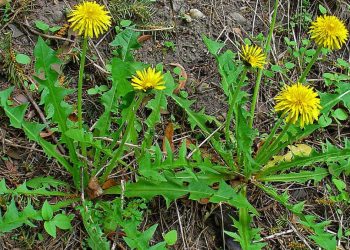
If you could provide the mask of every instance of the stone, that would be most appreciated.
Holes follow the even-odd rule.
[[[242,25],[246,23],[247,23],[247,19],[239,13],[237,12],[233,12],[230,14],[230,18],[237,22],[237,23]]]
[[[189,16],[190,14],[191,18],[196,19],[200,19],[205,17],[205,16],[200,10],[196,9],[191,9],[189,12]]]
[[[56,10],[57,11],[53,11],[52,15],[52,19],[56,22],[59,22],[63,19],[64,15],[62,11]]]
[[[8,25],[8,26],[12,31],[12,38],[17,38],[23,35],[24,35],[23,32],[20,31],[15,25],[11,24]]]

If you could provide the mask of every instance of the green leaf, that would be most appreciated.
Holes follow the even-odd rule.
[[[53,218],[52,222],[54,222],[55,226],[63,230],[67,230],[72,228],[71,223],[72,217],[70,217],[64,214],[58,214]]]
[[[47,201],[46,199],[45,201],[42,208],[42,215],[43,219],[47,221],[48,221],[49,219],[50,221],[53,216],[53,210],[51,206]]]
[[[15,203],[14,199],[12,199],[10,204],[7,209],[5,214],[4,215],[4,219],[7,221],[11,220],[14,221],[18,219],[19,218],[19,214],[17,209]]]
[[[35,226],[31,222],[31,220],[42,220],[41,213],[41,211],[36,211],[33,207],[30,202],[29,198],[28,201],[27,205],[23,210],[22,212],[18,212],[18,211],[13,200],[12,200],[10,205],[7,209],[7,212],[5,213],[4,217],[1,217],[1,209],[0,212],[0,234],[3,233],[9,232],[12,230],[22,226],[24,224],[26,224],[32,227]],[[59,202],[52,206],[53,211],[57,211],[60,209],[69,205],[73,202],[79,201],[79,197],[74,199],[70,199],[60,202]],[[5,214],[9,213],[8,215]]]
[[[131,221],[123,223],[124,230],[127,236],[123,238],[128,245],[131,249],[151,249],[149,246],[149,242],[152,238],[158,225],[157,224],[153,225],[149,228],[143,232],[139,232],[137,229],[139,222]],[[157,248],[151,248],[154,249],[159,249]]]
[[[94,250],[110,250],[110,245],[102,231],[99,224],[96,221],[90,207],[87,202],[84,202],[82,206],[81,206],[79,210],[83,220],[83,222],[85,229],[89,236],[87,240],[89,247]]]
[[[2,180],[0,182],[0,194],[4,194],[8,192],[8,190],[6,186],[5,179],[6,178],[2,178]]]
[[[14,127],[15,128],[21,128],[21,126],[23,122],[24,116],[28,106],[27,104],[23,104],[25,105],[21,105],[9,108],[5,108],[5,112],[8,117],[9,117],[10,121],[10,125]]]
[[[338,191],[342,192],[341,191],[345,190],[346,186],[346,183],[339,179],[333,178],[332,181],[338,190]]]
[[[295,66],[295,64],[291,62],[286,62],[284,65],[286,68],[287,69],[289,70],[294,68]]]
[[[121,19],[120,24],[122,27],[127,27],[131,25],[132,23],[132,21],[130,20],[122,20]]]
[[[222,49],[225,45],[224,43],[220,43],[215,41],[208,38],[204,35],[202,35],[202,38],[204,42],[207,47],[209,52],[213,55],[217,55],[220,49]]]
[[[59,186],[64,187],[68,187],[71,185],[66,182],[59,180],[56,179],[51,176],[44,177],[44,176],[42,177],[36,177],[27,181],[27,183],[26,181],[27,187],[33,188],[35,189],[43,187],[46,188],[51,186],[56,188]]]
[[[63,27],[61,26],[52,26],[54,27],[50,27],[49,30],[49,31],[53,33],[58,31]]]
[[[333,116],[337,119],[343,121],[348,119],[348,115],[343,109],[339,108],[337,109],[333,112]]]
[[[40,131],[45,127],[45,125],[36,123],[32,123],[24,121],[24,117],[26,106],[22,105],[16,107],[12,107],[8,106],[7,101],[13,90],[13,88],[10,88],[0,92],[0,104],[4,109],[7,116],[9,117],[11,125],[17,128],[22,128],[26,135],[29,139],[37,142],[41,145],[45,152],[49,157],[53,157],[57,160],[71,173],[73,172],[70,165],[62,155],[58,153],[55,146],[45,140],[39,136]],[[77,178],[81,178],[78,175]]]
[[[175,244],[177,240],[177,232],[176,230],[172,230],[170,231],[163,236],[165,237],[163,237],[165,241],[169,246],[170,244],[170,246]]]
[[[301,218],[300,223],[305,226],[312,229],[314,233],[315,234],[308,237],[312,239],[316,242],[316,244],[319,246],[323,249],[332,250],[336,250],[337,246],[337,243],[336,236],[329,233],[325,231],[325,227],[330,224],[330,221],[324,221],[320,223],[316,223],[315,221],[316,217],[312,215],[308,215],[303,218]]]
[[[36,58],[37,61],[35,63],[35,69],[38,71],[42,69],[46,74],[52,70],[51,65],[56,64],[60,64],[60,61],[56,55],[55,51],[50,48],[40,36],[36,45],[34,49],[34,54]],[[53,78],[50,74],[49,76],[45,76],[52,80]],[[55,82],[54,80],[51,84]]]
[[[105,136],[107,131],[110,129],[111,119],[111,113],[117,113],[118,111],[117,107],[119,98],[125,96],[129,93],[133,91],[133,89],[130,83],[127,78],[131,76],[132,69],[135,65],[133,63],[125,62],[118,58],[112,58],[112,85],[111,89],[102,94],[101,98],[101,102],[105,109],[104,112],[98,120],[95,127],[99,132],[99,136]]]
[[[254,184],[265,192],[270,196],[272,197],[281,204],[294,213],[299,216],[304,216],[300,213],[302,213],[304,205],[304,201],[303,203],[299,203],[295,205],[291,204],[288,202],[289,198],[287,191],[281,194],[280,194],[270,185],[271,186],[266,186],[258,182],[255,182]]]
[[[56,226],[54,221],[45,221],[44,224],[44,228],[47,233],[53,237],[56,238]]]
[[[118,47],[118,51],[120,56],[123,61],[133,61],[133,58],[132,51],[139,48],[140,44],[138,43],[137,39],[139,36],[139,32],[136,32],[131,29],[125,29],[116,36],[114,40],[110,43],[111,46],[115,46]]]
[[[210,134],[210,130],[206,127],[206,122],[210,122],[214,120],[211,116],[205,115],[203,110],[200,112],[195,112],[190,109],[190,107],[193,103],[193,101],[187,100],[174,95],[171,96],[179,106],[185,110],[189,117],[188,118],[191,125],[191,129],[194,130],[194,128],[198,126],[202,131],[208,133],[206,134]]]
[[[243,68],[242,64],[237,66],[234,62],[234,59],[235,55],[232,51],[228,50],[221,54],[217,57],[217,59],[218,69],[221,76],[221,85],[226,96],[230,98],[232,97],[232,92],[235,91],[239,81],[240,81],[240,76],[242,72]]]
[[[317,183],[328,175],[328,171],[325,169],[316,167],[314,171],[302,171],[298,173],[291,173],[274,175],[270,175],[260,178],[257,179],[261,181],[274,182],[291,182],[304,183],[310,180],[314,180]]]
[[[35,23],[36,27],[41,30],[45,32],[49,30],[50,26],[44,22],[40,20],[36,20]]]
[[[258,174],[259,178],[262,177],[267,177],[274,173],[281,171],[284,171],[295,167],[304,166],[308,166],[315,163],[320,162],[331,162],[338,161],[342,159],[346,159],[350,157],[350,149],[341,149],[331,148],[322,153],[313,152],[309,156],[305,157],[299,157],[297,156],[294,158],[289,162],[283,162],[275,166],[268,168],[262,169]]]
[[[234,189],[233,189],[223,181],[221,181],[219,190],[215,190],[209,187],[205,188],[203,184],[197,183],[192,181],[191,185],[186,185],[182,180],[178,180],[169,176],[168,181],[166,182],[161,182],[149,181],[141,177],[136,183],[127,183],[125,189],[124,195],[127,197],[141,197],[149,200],[154,197],[160,195],[166,199],[167,205],[172,201],[185,195],[190,194],[190,199],[210,198],[210,202],[216,203],[225,202],[233,206],[239,208],[247,208],[254,213],[258,214],[256,210],[247,200],[244,196],[236,193]],[[115,186],[105,191],[105,194],[120,194],[120,187]]]
[[[233,219],[233,226],[237,229],[238,233],[239,234],[235,233],[226,231],[223,231],[238,242],[239,242],[243,250],[258,250],[263,249],[266,244],[267,243],[258,242],[261,238],[260,233],[261,229],[259,228],[251,228],[250,225],[252,219],[250,215],[246,211],[240,210],[240,219],[238,220]]]
[[[35,68],[39,76],[41,72],[44,73],[44,77],[34,77],[37,81],[43,88],[42,96],[42,100],[44,103],[46,112],[53,108],[54,111],[52,119],[57,123],[59,127],[59,131],[63,133],[62,136],[62,141],[66,143],[69,150],[69,154],[72,162],[78,164],[79,166],[79,162],[73,142],[70,138],[67,138],[64,134],[68,129],[67,123],[68,117],[72,111],[72,107],[68,103],[64,102],[65,97],[72,92],[56,84],[58,79],[58,74],[52,67],[53,64],[57,64],[60,65],[61,63],[57,56],[55,51],[50,48],[44,41],[40,36],[34,50],[34,54],[36,58]],[[79,184],[80,180],[78,168],[73,168],[71,173],[73,176],[74,181],[76,185],[80,186]]]
[[[323,115],[322,114],[319,118],[318,122],[321,127],[325,127],[329,126],[332,122],[332,119],[327,116]]]
[[[319,9],[320,13],[324,15],[325,14],[327,13],[327,10],[323,5],[319,4]]]
[[[282,68],[278,65],[272,65],[271,68],[272,71],[277,72],[282,72]]]
[[[157,91],[154,98],[147,103],[146,107],[152,110],[150,114],[147,118],[145,122],[147,126],[147,130],[145,133],[144,140],[142,144],[142,151],[143,151],[147,148],[149,148],[152,144],[153,135],[155,126],[161,121],[161,111],[163,110],[167,110],[167,100],[165,91]]]
[[[20,64],[26,65],[30,63],[31,61],[30,57],[24,54],[20,54],[20,53],[16,55],[16,61]]]

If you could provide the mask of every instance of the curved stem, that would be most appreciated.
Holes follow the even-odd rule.
[[[253,94],[252,102],[251,106],[249,122],[249,127],[251,127],[252,129],[254,118],[255,110],[258,99],[258,95],[262,78],[263,68],[259,68],[258,74]],[[266,60],[268,56],[270,49],[270,44],[272,39],[273,31],[275,27],[277,12],[279,0],[275,0],[273,18],[272,16],[271,25],[269,31],[268,37],[266,41],[265,48],[265,50]]]
[[[127,116],[126,120],[128,124],[125,130],[125,132],[117,150],[114,153],[113,157],[106,167],[106,171],[104,173],[102,177],[102,182],[104,182],[114,168],[116,163],[119,159],[124,150],[124,146],[130,134],[131,129],[133,128],[134,122],[136,115],[136,113],[139,107],[142,102],[144,95],[140,93],[138,100],[136,101],[134,100],[132,105],[133,105]]]
[[[225,132],[226,142],[227,144],[230,140],[230,126],[233,112],[235,107],[236,101],[242,85],[245,79],[248,69],[245,65],[244,67],[241,79],[240,80],[234,91],[235,91],[231,99],[229,104],[229,108],[226,119],[225,128]]]
[[[308,65],[303,72],[298,81],[298,82],[303,83],[305,82],[306,78],[306,77],[311,69],[312,65],[313,66],[322,50],[322,48],[323,47],[319,46],[316,51]]]
[[[260,158],[261,154],[261,152],[264,152],[270,144],[276,132],[283,120],[282,116],[281,118],[278,119],[271,131],[263,145],[259,150],[257,154],[255,159],[258,160]]]
[[[78,126],[81,131],[83,127],[82,112],[82,86],[84,75],[84,69],[85,65],[88,41],[88,37],[84,37],[82,50],[81,57],[79,73],[78,86],[78,101],[77,105],[78,113]],[[84,143],[82,141],[81,144],[82,155],[85,157],[86,157],[86,148]]]
[[[283,129],[279,135],[266,149],[266,154],[262,156],[262,159],[258,161],[260,164],[264,164],[267,161],[275,154],[276,150],[278,150],[278,146],[277,148],[275,148],[281,140],[288,130],[291,124],[292,123],[288,122]],[[264,154],[264,152],[261,153]]]

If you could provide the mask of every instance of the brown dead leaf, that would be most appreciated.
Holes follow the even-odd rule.
[[[142,35],[137,39],[138,43],[142,43],[151,39],[152,37],[152,35]]]
[[[13,159],[17,160],[21,160],[22,159],[21,152],[22,151],[20,151],[16,148],[17,149],[13,148],[11,148],[6,151],[6,155]]]
[[[180,90],[184,89],[188,78],[187,74],[183,66],[177,63],[170,63],[169,65],[176,67],[179,67],[181,70],[179,84],[177,88],[173,91],[174,94],[178,94]]]
[[[30,110],[27,114],[26,117],[29,121],[30,120],[34,117],[35,117],[36,113],[34,110]]]
[[[93,176],[90,180],[88,184],[87,193],[90,199],[93,199],[102,195],[103,193],[103,191],[100,185],[99,184],[98,180],[96,176]]]
[[[78,122],[78,118],[77,114],[73,113],[69,115],[68,118],[70,120],[74,122]]]
[[[40,135],[41,138],[46,138],[51,136],[54,132],[54,131],[49,130],[46,132],[41,132]]]
[[[167,115],[171,113],[167,110],[161,109],[160,112],[161,115]]]
[[[166,153],[166,139],[167,139],[170,145],[173,152],[174,152],[175,149],[173,139],[174,131],[174,127],[173,123],[169,122],[165,130],[165,133],[163,139],[163,143],[162,148],[164,153]]]
[[[194,139],[190,138],[186,138],[186,145],[187,149],[191,149],[191,145],[196,145],[196,143]]]
[[[200,198],[198,202],[203,205],[210,203],[209,202],[209,198]]]
[[[27,102],[29,102],[27,97],[24,95],[20,93],[18,94],[17,94],[13,97],[14,101],[15,101],[19,104],[29,103]]]
[[[108,179],[104,184],[103,182],[102,189],[105,190],[109,188],[117,185],[117,182],[113,179]]]
[[[242,32],[240,28],[234,28],[232,29],[233,33],[234,33],[239,36],[242,37]]]
[[[4,162],[7,169],[10,173],[18,173],[17,170],[17,169],[13,162],[8,160],[5,160]]]

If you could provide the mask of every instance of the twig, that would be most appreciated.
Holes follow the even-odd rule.
[[[219,206],[220,206],[221,222],[221,227],[222,227],[221,229],[222,233],[223,249],[224,250],[226,249],[225,235],[224,224],[223,211],[222,207],[222,203],[220,201]]]
[[[145,32],[160,31],[169,30],[174,29],[174,26],[170,26],[170,27],[157,28],[153,29],[137,29],[128,27],[125,29],[129,29],[137,32]]]
[[[303,242],[310,250],[314,250],[313,249],[308,243],[306,240],[298,231],[289,221],[288,223],[289,225],[296,234]]]
[[[174,203],[175,203],[177,215],[178,216],[178,220],[180,228],[181,237],[183,242],[183,249],[187,250],[185,249],[187,249],[187,247],[184,234],[183,230],[182,221],[181,223],[181,218],[177,204],[176,200]]]
[[[0,30],[0,34],[11,22],[12,24],[12,22],[24,7],[25,6],[21,6],[21,7],[17,9],[9,21],[5,24],[4,25]]]
[[[269,236],[268,236],[256,241],[253,241],[253,243],[261,242],[273,239],[280,236],[294,232],[294,230],[292,229],[291,229],[281,232],[273,234]]]
[[[33,29],[30,24],[29,24],[27,20],[24,21],[26,22],[18,22],[21,24],[25,26],[29,29],[29,31],[36,35],[51,39],[54,39],[61,40],[73,43],[76,41],[67,38],[55,36],[50,35],[41,33]]]
[[[44,151],[42,150],[31,147],[20,145],[13,142],[9,140],[2,137],[1,139],[2,139],[1,143],[3,147],[4,152],[5,154],[5,148],[4,150],[5,145],[8,145],[12,147],[21,148],[30,150],[42,153],[44,153]]]
[[[47,128],[46,129],[48,133],[50,132],[47,120],[46,120],[45,116],[33,98],[31,94],[22,82],[21,81],[22,88],[24,91],[29,100],[38,114],[43,123],[45,124]],[[56,144],[57,144],[59,151],[63,154],[65,154],[66,153],[64,148],[63,147],[59,142],[57,138],[52,133],[51,137],[55,143]],[[34,80],[27,76],[27,78],[31,83],[35,84]]]
[[[200,147],[204,144],[217,132],[225,126],[223,125],[221,126],[211,133],[203,142],[199,144],[200,145],[193,150],[193,151],[188,154],[186,158],[189,159]]]

